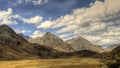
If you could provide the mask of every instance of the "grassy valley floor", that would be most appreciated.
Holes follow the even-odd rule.
[[[31,60],[26,60],[12,61],[0,61],[0,68],[100,68],[98,67],[102,64],[98,59],[86,58],[71,58],[67,59],[45,59]]]

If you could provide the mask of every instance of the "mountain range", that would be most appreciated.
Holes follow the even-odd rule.
[[[57,36],[53,35],[52,33],[48,32],[44,35],[42,37],[34,38],[28,38],[30,37],[24,38],[25,36],[22,34],[18,34],[11,28],[7,25],[1,25],[0,28],[0,60],[11,60],[28,59],[45,58],[63,58],[75,56],[78,57],[91,57],[99,54],[103,51],[104,51],[99,45],[95,45],[91,43],[87,40],[82,37],[79,36],[79,37],[74,38],[64,41]],[[119,54],[120,50],[120,48],[118,47],[114,48],[116,49],[112,49],[111,54]]]
[[[31,43],[35,43],[49,47],[57,50],[63,52],[70,52],[74,51],[73,48],[69,47],[71,46],[69,45],[63,41],[63,40],[58,37],[54,35],[49,32],[48,32],[42,37],[41,37],[33,39],[32,38],[27,40]]]
[[[44,37],[31,38],[27,40],[31,43],[35,43],[46,46],[47,47],[49,47],[55,49],[59,51],[66,52],[71,52],[83,50],[89,50],[97,52],[99,52],[99,53],[103,51],[102,47],[101,47],[98,45],[94,45],[92,44],[87,40],[82,37],[78,36],[80,37],[70,39],[65,41],[64,41],[58,37],[49,32],[48,32],[44,35],[42,36]]]

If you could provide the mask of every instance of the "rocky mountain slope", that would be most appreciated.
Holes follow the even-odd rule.
[[[1,25],[0,28],[0,60],[8,60],[23,59],[38,58],[46,58],[42,56],[49,56],[46,54],[51,54],[55,52],[56,52],[58,51],[51,49],[53,48],[49,48],[41,46],[42,45],[28,43],[23,37],[15,33],[15,31],[8,26],[6,25]]]
[[[89,50],[97,52],[102,52],[103,51],[102,47],[99,47],[101,46],[91,44],[90,42],[82,37],[75,37],[77,38],[73,38],[66,41],[66,43],[67,43],[76,51],[85,50]]]
[[[114,57],[119,58],[120,61],[120,46],[117,46],[116,48],[111,51],[111,55],[116,56]]]
[[[28,41],[32,43],[36,43],[41,45],[45,45],[44,46],[52,48],[62,52],[70,52],[75,51],[69,46],[71,45],[69,45],[63,41],[63,40],[49,32],[47,32],[44,36],[40,38],[41,37],[33,39],[28,39]],[[35,40],[36,40],[36,41],[35,42]]]
[[[20,36],[16,34],[13,30],[13,28],[12,30],[9,26],[5,25],[1,25],[3,26],[0,26],[0,46],[1,44],[0,49],[0,56],[1,58],[14,59],[14,58],[18,59],[23,58],[24,55],[24,58],[27,58],[28,54],[29,56],[32,51],[31,48],[32,50],[32,46],[30,46],[30,44],[24,39]]]

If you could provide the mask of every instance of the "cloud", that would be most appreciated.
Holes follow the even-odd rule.
[[[37,26],[37,28],[42,28],[46,29],[51,28],[53,24],[52,25],[51,21],[46,21]]]
[[[31,0],[25,0],[27,3],[33,1]]]
[[[39,15],[29,18],[25,18],[17,14],[13,14],[13,9],[12,8],[8,8],[7,11],[3,10],[0,10],[0,26],[2,24],[13,25],[14,24],[15,25],[19,23],[15,20],[18,19],[19,19],[19,20],[24,22],[25,23],[32,24],[36,24],[41,22],[43,18],[44,17],[39,16]]]
[[[43,18],[40,16],[34,16],[36,17],[32,17],[28,19],[26,18],[21,17],[21,19],[23,22],[33,24],[41,22]]]
[[[73,24],[69,25],[68,25],[64,27],[57,31],[55,32],[57,33],[61,33],[70,32],[74,32],[74,30],[76,30],[80,27],[77,25],[73,25],[75,24],[71,25]]]
[[[105,23],[101,22],[97,22],[95,23],[91,23],[89,27],[89,31],[92,32],[105,30],[107,26]]]
[[[43,17],[39,16],[39,15],[29,18],[25,18],[17,14],[16,15],[12,15],[13,18],[18,19],[24,22],[24,23],[31,24],[35,24],[35,25],[39,23],[43,20]]]
[[[48,0],[34,0],[32,1],[34,5],[40,5],[44,4],[48,2]]]
[[[17,0],[17,3],[20,4],[24,3],[24,0]]]
[[[37,30],[35,31],[34,32],[32,36],[31,35],[32,38],[39,37],[43,36],[43,33],[38,30]]]
[[[38,26],[42,26],[39,28],[45,29],[49,29],[50,27],[54,30],[58,30],[54,32],[57,32],[55,33],[59,35],[60,34],[64,34],[59,36],[62,38],[64,38],[66,35],[66,33],[72,33],[74,37],[76,35],[86,36],[86,40],[87,39],[92,42],[96,44],[106,45],[110,43],[110,44],[113,43],[119,43],[118,40],[120,40],[119,37],[115,37],[120,35],[118,27],[120,27],[120,6],[119,2],[120,2],[119,0],[106,0],[103,2],[102,2],[98,0],[97,0],[92,4],[89,5],[91,6],[87,8],[87,7],[80,8],[73,10],[74,11],[70,14],[66,14],[65,16],[61,16],[61,17],[55,20],[49,21],[49,25],[51,26],[47,27],[49,26],[45,27],[42,27],[43,24],[46,24],[46,22],[44,22]],[[113,29],[111,28],[114,27]],[[69,36],[68,38],[70,38]],[[116,30],[113,30],[114,29]]]
[[[49,1],[47,0],[18,0],[16,1],[19,5],[20,4],[33,3],[35,5],[42,5],[47,3]]]
[[[30,33],[32,31],[23,29],[22,30],[16,29],[14,29],[16,33],[24,33],[22,34],[26,33]]]
[[[19,24],[14,20],[12,20],[12,14],[13,12],[11,8],[8,8],[6,12],[5,10],[0,10],[0,24],[5,24],[9,25],[14,24]]]

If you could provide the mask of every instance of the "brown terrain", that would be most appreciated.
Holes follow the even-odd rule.
[[[87,58],[71,58],[69,59],[46,59],[32,60],[28,60],[14,61],[1,61],[0,63],[0,67],[3,68],[99,68],[102,63],[97,59]]]

